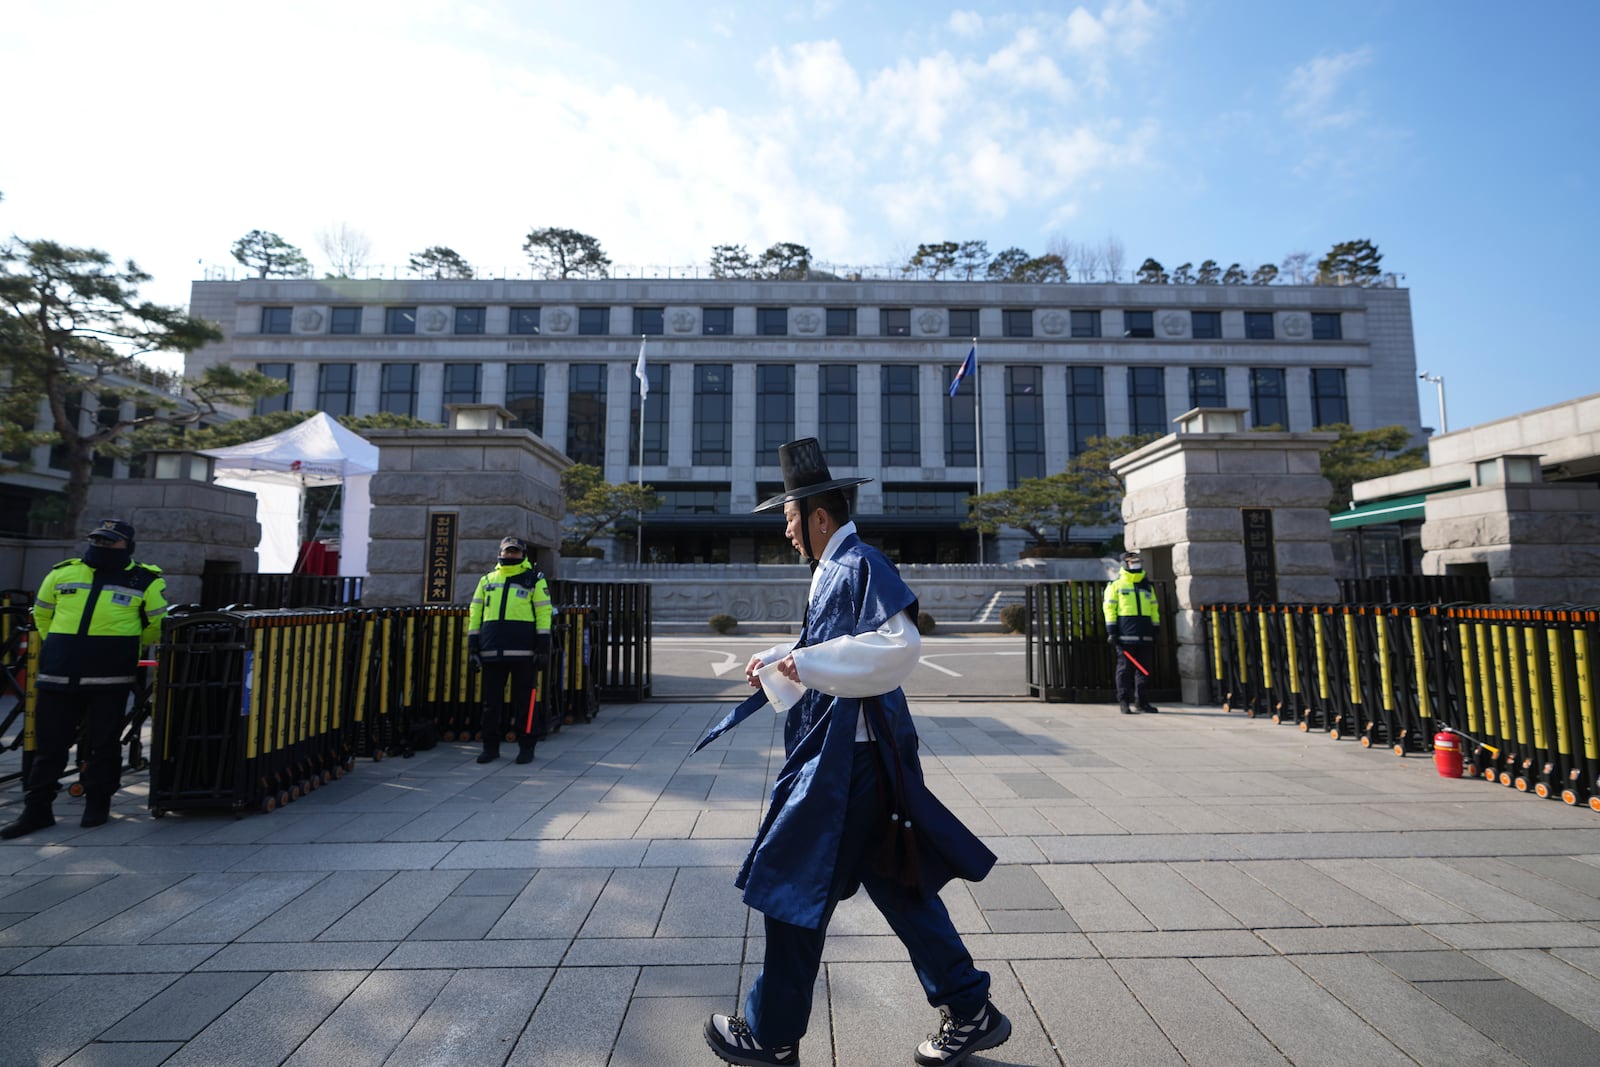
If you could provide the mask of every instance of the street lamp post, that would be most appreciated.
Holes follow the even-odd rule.
[[[1419,374],[1419,379],[1436,385],[1439,411],[1440,433],[1448,433],[1448,427],[1444,386],[1445,379],[1443,375],[1431,375],[1425,370]]]

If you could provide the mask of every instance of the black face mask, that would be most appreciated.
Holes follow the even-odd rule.
[[[501,556],[497,558],[498,564],[502,566],[514,566],[519,565],[524,561],[524,557],[513,557]]]
[[[131,548],[127,547],[115,548],[91,542],[82,557],[85,564],[96,570],[106,570],[119,571],[127,568],[131,560]]]

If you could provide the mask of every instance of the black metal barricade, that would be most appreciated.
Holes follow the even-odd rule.
[[[1275,605],[1223,604],[1203,609],[1216,699],[1227,709],[1275,707],[1274,721],[1295,721],[1302,730],[1325,729],[1332,737],[1357,736],[1365,747],[1388,747],[1398,755],[1430,751],[1435,732],[1445,728],[1462,738],[1468,775],[1600,811],[1600,683],[1595,652],[1600,643],[1600,610],[1426,605]]]
[[[578,655],[583,659],[585,672],[594,676],[586,682],[599,700],[636,701],[650,699],[652,680],[651,633],[651,586],[644,583],[606,583],[559,580],[549,583],[553,601],[561,609],[589,609],[583,626],[584,644],[581,650],[566,649],[567,656]]]
[[[215,573],[202,576],[200,606],[207,610],[222,610],[235,606],[260,610],[311,607],[339,608],[360,606],[364,579],[358,576],[336,576],[301,574],[255,573]]]
[[[1490,583],[1487,575],[1418,575],[1414,574],[1342,579],[1338,580],[1341,602],[1353,604],[1453,604],[1468,605],[1481,604],[1490,600]]]
[[[1027,683],[1031,693],[1048,702],[1101,702],[1115,700],[1116,651],[1106,645],[1103,609],[1104,590],[1109,583],[1102,581],[1039,582],[1027,586]],[[1172,700],[1179,696],[1170,587],[1158,581],[1153,585],[1164,620],[1154,645],[1148,694],[1152,701]]]
[[[0,752],[22,749],[21,770],[0,777],[0,782],[24,778],[31,767],[33,744],[32,730],[34,695],[29,681],[35,674],[38,642],[31,642],[32,624],[31,611],[32,595],[24,590],[0,590],[0,707],[5,707],[8,697],[12,700],[0,720]]]

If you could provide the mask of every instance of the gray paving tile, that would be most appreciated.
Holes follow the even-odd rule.
[[[1372,959],[1358,954],[1291,957],[1292,961],[1312,979],[1418,1063],[1435,1067],[1459,1067],[1464,1064],[1498,1064],[1507,1062],[1505,1050],[1478,1031],[1471,1023],[1441,1008],[1417,988]]]
[[[413,940],[452,940],[482,938],[494,927],[514,898],[510,896],[500,897],[451,895],[445,898],[408,936]]]
[[[9,877],[0,882],[0,912],[38,912],[43,911],[90,889],[115,876],[108,874],[46,876],[38,875]]]
[[[1369,897],[1346,886],[1305,862],[1293,860],[1268,860],[1241,864],[1240,869],[1319,922],[1328,925],[1402,925],[1401,918]]]
[[[325,875],[309,888],[238,936],[237,940],[270,942],[310,940],[326,929],[375,891],[395,873],[391,871],[338,871]]]
[[[1096,867],[1085,865],[1036,867],[1035,872],[1062,904],[1079,928],[1085,931],[1136,930],[1152,930],[1154,926]]]
[[[551,869],[538,872],[506,910],[487,936],[491,938],[574,938],[592,909],[612,872],[602,869]]]
[[[1065,910],[1058,908],[1054,910],[1004,910],[984,913],[989,932],[998,933],[1035,933],[1078,932],[1078,927]]]
[[[441,1056],[446,1049],[449,1062],[464,1063],[500,1062],[517,1042],[553,972],[547,969],[506,968],[456,972],[384,1063],[392,1067],[442,1063]]]
[[[1120,1065],[1182,1065],[1183,1057],[1108,962],[1100,960],[1041,960],[1016,962],[1012,967],[1059,1055],[1069,1064],[1081,1062],[1113,1067]]]
[[[810,1031],[801,1043],[803,1059],[811,1059],[811,1050],[819,1044],[819,1023],[825,1015],[831,1027],[837,1067],[874,1067],[885,1063],[909,1061],[909,1051],[933,1028],[938,1016],[927,1004],[925,994],[904,955],[893,963],[829,963],[826,968],[826,1000],[813,1002]]]
[[[1187,1064],[1227,1064],[1231,1067],[1270,1067],[1288,1062],[1264,1039],[1254,1026],[1205,979],[1190,961],[1175,959],[1117,959],[1108,962],[1121,980],[1145,1008]]]
[[[1498,976],[1496,972],[1464,953],[1455,951],[1416,951],[1412,952],[1370,952],[1372,960],[1387,967],[1402,978],[1412,982],[1439,980],[1493,980]]]
[[[140,846],[76,845],[42,848],[37,862],[29,866],[28,873],[47,874],[181,875],[232,870],[254,857],[258,850],[254,845],[222,846],[188,845],[181,849],[171,849],[160,845]]]
[[[95,974],[82,976],[28,1010],[24,1023],[13,1020],[0,1047],[8,1064],[58,1064],[125,1015],[161,992],[174,977],[170,975]]]
[[[1600,948],[1556,948],[1550,950],[1552,955],[1577,968],[1595,977],[1600,977]]]
[[[1419,983],[1418,989],[1526,1062],[1547,1067],[1593,1067],[1596,1049],[1600,1047],[1600,1033],[1510,981],[1440,981]]]
[[[729,1010],[726,999],[709,997],[681,997],[677,998],[639,998],[631,1002],[620,1025],[610,1059],[606,1061],[594,1061],[584,1058],[572,1058],[571,1063],[649,1064],[655,1067],[703,1067],[709,1062],[717,1062],[703,1040],[702,1025],[711,1012]],[[807,1067],[812,1063],[809,1043],[803,1042]],[[523,1061],[529,1065],[556,1062],[530,1058]]]
[[[311,1034],[315,1031],[365,977],[365,970],[277,973],[267,978],[166,1062],[166,1067],[277,1067]]]
[[[1314,925],[1314,920],[1243,871],[1238,864],[1221,862],[1170,864],[1168,868],[1221,907],[1239,923],[1247,927],[1280,927]]]
[[[454,891],[455,896],[502,896],[515,897],[521,893],[536,874],[537,870],[512,868],[499,870],[482,870],[471,873]]]
[[[151,940],[168,927],[215,900],[239,889],[249,880],[250,875],[203,873],[188,877],[162,891],[139,902],[139,906],[122,911],[71,939],[70,944],[135,944]]]
[[[1600,898],[1501,859],[1490,857],[1478,857],[1470,859],[1450,859],[1442,862],[1510,894],[1544,908],[1562,918],[1592,921],[1600,920]]]
[[[34,1007],[51,999],[68,987],[80,980],[81,976],[73,974],[43,975],[13,975],[0,976],[0,1026],[13,1019],[31,1012]]]
[[[734,883],[737,872],[735,868],[684,868],[676,871],[656,932],[660,936],[680,937],[701,936],[728,936],[744,930],[751,914]]]
[[[1503,858],[1506,863],[1567,886],[1596,899],[1600,899],[1600,866],[1583,862],[1569,855],[1560,855],[1552,850],[1543,854],[1508,855]]]
[[[425,842],[351,843],[316,843],[262,846],[251,850],[248,857],[239,859],[225,868],[234,871],[259,872],[282,871],[424,871],[447,865],[442,862],[456,846],[448,843]]]
[[[551,966],[561,962],[570,942],[561,940],[407,941],[397,946],[381,963],[381,967],[399,969],[440,968],[455,970],[518,966],[523,967]]]
[[[447,856],[427,866],[442,870],[463,869],[582,867],[638,867],[649,842],[625,840],[609,841],[524,841],[462,842],[451,847]]]
[[[1471,954],[1476,959],[1535,995],[1564,1011],[1587,1026],[1600,1032],[1600,980],[1546,952],[1538,950],[1491,950]]]
[[[507,1067],[603,1067],[611,1061],[612,1046],[628,1007],[638,970],[632,967],[563,969],[555,973],[507,1061]]]
[[[1148,932],[1090,932],[1086,936],[1097,952],[1106,958],[1143,957],[1196,958],[1210,956],[1236,956],[1271,955],[1274,950],[1250,930],[1184,930]]]
[[[46,951],[47,946],[19,946],[13,947],[0,948],[0,975],[3,975],[14,968]]]
[[[1240,921],[1218,905],[1165,864],[1107,864],[1099,865],[1099,872],[1158,929],[1169,930],[1227,929],[1240,927]]]
[[[115,945],[111,946],[65,946],[52,948],[15,968],[14,974],[78,974],[87,975],[155,973],[183,973],[192,970],[216,952],[219,946],[209,945],[134,946]]]
[[[1448,900],[1407,880],[1399,874],[1371,860],[1365,859],[1322,859],[1307,861],[1313,868],[1373,901],[1408,922],[1472,922],[1475,916]]]
[[[1461,949],[1488,949],[1600,947],[1600,931],[1584,924],[1565,922],[1531,923],[1483,923],[1473,924],[1430,924],[1422,928],[1447,943]]]
[[[105,921],[128,910],[183,880],[183,876],[170,874],[150,875],[140,874],[105,879],[42,910],[31,917],[0,931],[0,946],[43,945],[59,945]]]
[[[84,1046],[62,1063],[60,1067],[157,1067],[164,1062],[181,1047],[181,1042],[114,1043],[97,1041]]]
[[[354,942],[237,943],[223,947],[195,969],[202,971],[265,971],[269,972],[369,970],[379,965],[395,948],[395,942],[360,941]]]
[[[1377,926],[1367,927],[1337,926],[1269,929],[1258,929],[1254,932],[1277,951],[1284,954],[1299,953],[1309,954],[1365,952],[1426,952],[1447,948],[1446,944],[1418,927]]]
[[[1298,1067],[1342,1067],[1354,1063],[1365,1065],[1401,1065],[1413,1062],[1375,1029],[1316,984],[1285,958],[1215,958],[1195,960],[1195,965],[1227,999],[1243,1012],[1271,1043]]]
[[[656,932],[676,871],[664,868],[614,870],[579,933],[578,938],[605,937],[641,938],[653,936]]]
[[[192,973],[180,977],[161,992],[100,1035],[101,1040],[114,1042],[189,1041],[266,977],[264,972],[223,972],[206,974]]]
[[[340,941],[369,940],[392,941],[404,938],[426,918],[467,876],[462,871],[433,871],[401,870],[317,936],[317,940]]]
[[[575,940],[563,960],[563,966],[592,967],[687,965],[737,963],[743,956],[744,943],[741,937],[719,938],[592,938]]]
[[[634,997],[714,996],[727,998],[732,1004],[740,991],[738,965],[720,966],[660,966],[642,968],[633,991]]]
[[[1453,866],[1436,859],[1384,859],[1373,861],[1378,865],[1462,908],[1478,918],[1493,922],[1542,922],[1560,919],[1560,915],[1475,877],[1469,873],[1471,863]]]

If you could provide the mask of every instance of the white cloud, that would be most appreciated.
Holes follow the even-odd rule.
[[[1320,56],[1295,68],[1290,74],[1283,93],[1286,115],[1291,119],[1308,122],[1318,126],[1348,126],[1358,121],[1364,112],[1365,96],[1359,86],[1352,88],[1349,84],[1356,72],[1373,62],[1373,51],[1369,45],[1358,49],[1330,56]]]
[[[761,62],[760,67],[771,74],[775,87],[782,96],[801,100],[817,113],[831,116],[845,113],[852,109],[861,90],[860,81],[837,40],[797,43],[786,49],[771,49]]]
[[[982,15],[976,12],[964,10],[952,11],[947,22],[948,28],[958,36],[967,37],[975,37],[984,31],[984,19]]]
[[[1073,86],[1050,56],[1042,53],[1047,41],[1040,30],[1034,27],[1025,27],[1016,33],[1008,44],[989,56],[985,64],[988,73],[996,80],[1018,90],[1042,92],[1060,98],[1070,98],[1074,93]]]

